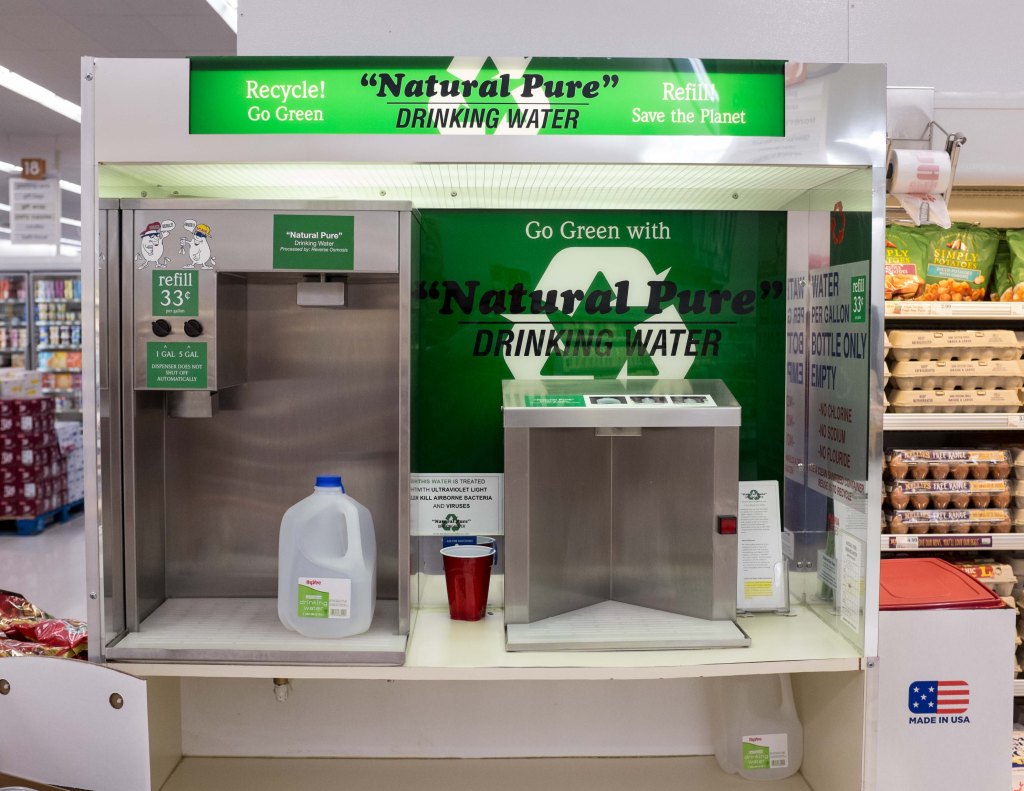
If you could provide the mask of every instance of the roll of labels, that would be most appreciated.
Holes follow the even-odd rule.
[[[891,149],[887,163],[886,180],[887,192],[897,198],[916,224],[933,223],[949,228],[950,224],[944,195],[951,185],[952,169],[949,154],[942,150],[916,149]]]

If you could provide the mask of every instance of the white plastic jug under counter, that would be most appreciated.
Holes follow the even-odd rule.
[[[283,626],[307,637],[340,638],[359,634],[368,630],[373,618],[376,590],[376,546],[372,516],[367,508],[346,494],[340,476],[318,476],[313,493],[288,509],[282,519],[280,531],[278,574],[278,613]]]
[[[786,674],[759,675],[726,677],[710,679],[715,755],[722,770],[753,780],[768,780],[781,779],[796,774],[802,762],[803,732],[794,701],[790,676]]]

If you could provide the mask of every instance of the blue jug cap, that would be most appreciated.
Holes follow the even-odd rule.
[[[317,476],[315,486],[318,488],[327,487],[340,488],[344,494],[344,487],[340,476],[331,476],[322,475]]]

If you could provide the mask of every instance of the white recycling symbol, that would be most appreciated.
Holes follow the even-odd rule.
[[[658,273],[643,253],[633,248],[623,247],[568,247],[554,255],[535,288],[542,293],[578,289],[581,282],[590,283],[600,274],[611,284],[628,281],[630,298],[642,300],[632,306],[645,305],[651,281],[664,280],[669,270]],[[520,336],[528,332],[556,331],[547,314],[508,314],[503,317],[512,323],[512,348],[529,348]],[[693,358],[685,355],[672,355],[667,350],[650,353],[649,358],[658,369],[658,374],[650,378],[683,379],[693,363]],[[505,356],[506,363],[514,379],[538,379],[549,358],[541,355]],[[633,330],[651,329],[655,331],[686,331],[686,327],[676,307],[672,305],[635,326]],[[628,361],[615,376],[620,379],[627,378]],[[560,378],[595,379],[593,375],[567,377],[563,374]],[[582,309],[577,303],[572,315]]]
[[[488,59],[487,57],[453,57],[447,71],[462,81],[476,80]],[[527,57],[510,57],[508,58],[490,58],[498,72],[498,78],[507,75],[512,80],[522,80],[531,58]],[[437,111],[468,106],[469,102],[461,94],[455,97],[433,96],[428,100],[428,112],[432,115]],[[521,95],[525,86],[519,85],[510,92],[519,107],[528,106],[542,112],[551,106],[545,97],[539,97],[526,102]],[[505,114],[493,134],[510,135],[537,135],[540,128],[511,128]],[[452,135],[484,135],[487,130],[483,127],[455,127],[438,125],[439,134]]]

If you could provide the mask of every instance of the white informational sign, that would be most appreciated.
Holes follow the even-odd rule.
[[[420,536],[435,535],[503,535],[503,476],[499,474],[413,474],[411,478],[411,510],[412,534]]]
[[[737,610],[747,611],[788,609],[785,581],[785,564],[783,559],[780,503],[778,481],[740,482],[738,516],[738,549]]]
[[[936,791],[940,789],[1011,789],[1010,743],[1013,718],[1013,684],[1015,613],[1009,609],[959,610],[888,611],[879,613],[878,664],[877,671],[877,779],[873,787],[883,791]]]
[[[859,538],[840,531],[835,534],[839,572],[837,596],[839,615],[842,622],[857,635],[862,633],[861,621],[865,594],[865,561],[866,557],[865,542]]]
[[[61,201],[59,181],[55,179],[32,180],[12,177],[9,181],[11,244],[45,244],[58,245],[60,240],[60,221]]]
[[[808,364],[805,373],[810,392],[808,422],[808,483],[811,488],[861,510],[865,508],[866,497],[869,358],[869,342],[867,296],[869,261],[812,271],[809,275],[809,299]]]

